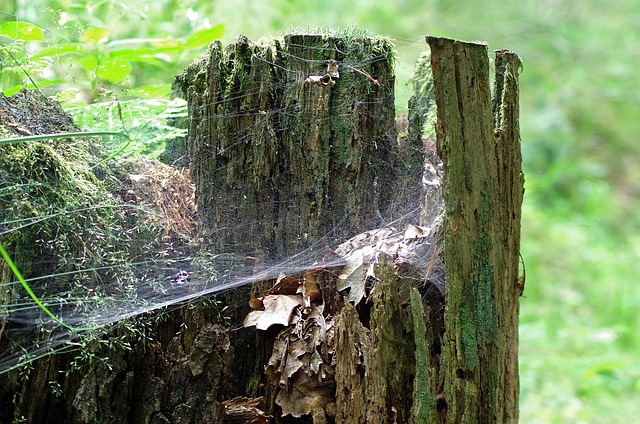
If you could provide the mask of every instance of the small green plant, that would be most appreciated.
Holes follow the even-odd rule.
[[[126,144],[120,144],[122,138],[112,137],[106,139],[105,146],[118,154],[123,152],[126,146],[126,153],[130,155],[156,157],[163,152],[167,141],[186,136],[186,130],[178,127],[180,122],[186,120],[187,115],[186,102],[180,98],[171,100],[161,99],[133,99],[120,102],[116,101],[79,106],[66,107],[66,112],[72,116],[76,124],[84,128],[90,128],[94,131],[100,130],[110,134],[115,130],[123,127],[127,129],[128,138]]]
[[[11,95],[23,87],[42,90],[70,103],[86,104],[117,96],[121,98],[168,98],[171,92],[170,81],[183,68],[213,40],[222,36],[224,29],[222,25],[210,26],[188,32],[182,37],[147,38],[143,37],[129,38],[120,38],[109,29],[105,21],[101,27],[94,18],[89,22],[81,22],[77,16],[73,19],[67,11],[64,18],[76,23],[69,39],[62,38],[56,30],[50,30],[30,22],[17,20],[0,23],[0,39],[2,43],[0,51],[0,86],[5,95]]]
[[[62,387],[57,381],[51,380],[47,383],[49,384],[49,388],[52,394],[56,397],[61,397],[63,393]]]

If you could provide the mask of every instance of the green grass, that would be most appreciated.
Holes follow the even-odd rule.
[[[637,261],[640,245],[638,237],[613,236],[595,228],[593,221],[576,218],[566,221],[556,220],[552,222],[539,210],[527,204],[524,215],[523,254],[527,260],[527,285],[524,296],[521,300],[520,353],[521,375],[521,406],[522,422],[539,423],[593,422],[622,423],[632,422],[636,415],[636,407],[640,401],[640,366],[637,361],[640,338],[638,332],[638,308],[640,297],[634,283],[637,279]]]
[[[20,19],[43,26],[42,42],[50,46],[69,46],[79,42],[89,28],[107,28],[112,40],[143,39],[141,46],[96,42],[91,49],[61,57],[55,53],[29,61],[26,44],[14,43],[8,47],[22,65],[3,68],[0,78],[2,88],[31,83],[24,76],[27,71],[46,89],[46,79],[67,90],[78,89],[92,99],[137,98],[153,96],[154,88],[165,93],[174,76],[200,51],[197,46],[170,58],[133,57],[126,77],[104,70],[107,79],[94,78],[95,60],[113,59],[121,49],[134,55],[155,46],[143,40],[174,37],[185,44],[196,31],[224,24],[223,42],[231,42],[239,32],[256,39],[267,34],[280,35],[293,28],[358,27],[377,35],[391,35],[398,48],[397,106],[402,110],[410,93],[407,82],[420,51],[426,50],[425,34],[488,42],[490,49],[508,48],[520,54],[525,67],[521,77],[521,122],[526,189],[523,222],[522,252],[527,268],[527,286],[521,302],[521,423],[627,423],[636,418],[640,395],[640,334],[639,327],[640,293],[635,286],[640,279],[640,217],[636,212],[640,181],[640,148],[637,143],[640,126],[637,114],[640,97],[640,57],[636,53],[640,40],[636,0],[567,2],[432,1],[366,2],[239,1],[215,2],[131,1],[127,8],[115,1],[104,1],[90,13],[87,2],[33,1],[26,10],[17,10]],[[51,59],[56,78],[43,78],[47,58]]]

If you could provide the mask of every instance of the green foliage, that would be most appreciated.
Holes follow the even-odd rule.
[[[37,276],[45,270],[57,272],[32,290],[37,293],[28,293],[33,299],[38,298],[50,309],[50,304],[59,305],[55,298],[73,293],[73,287],[83,290],[94,290],[94,295],[98,295],[101,286],[100,281],[105,278],[114,278],[114,282],[125,285],[128,276],[124,269],[114,272],[108,271],[79,273],[74,278],[65,271],[85,269],[107,265],[121,266],[123,260],[122,235],[114,230],[123,218],[89,167],[98,160],[89,153],[86,140],[52,140],[47,144],[33,142],[26,145],[1,145],[0,165],[2,181],[0,185],[0,221],[4,226],[3,246],[12,246],[14,260],[19,257],[20,273],[27,278]]]
[[[156,157],[164,151],[165,143],[169,140],[187,135],[185,130],[172,125],[186,119],[187,114],[185,101],[181,99],[168,100],[161,99],[136,99],[120,102],[94,103],[90,105],[69,107],[65,110],[73,117],[76,124],[84,128],[90,128],[94,130],[115,131],[126,129],[129,136],[130,145],[124,153]],[[115,151],[121,149],[126,140],[116,137],[112,137],[106,140],[106,147]]]
[[[11,95],[22,87],[39,88],[49,95],[70,89],[76,95],[76,101],[91,102],[116,96],[122,98],[144,96],[145,90],[129,92],[130,88],[148,87],[146,91],[161,91],[168,95],[173,76],[177,74],[213,40],[222,36],[224,32],[223,25],[211,25],[207,19],[187,8],[181,18],[174,2],[161,1],[149,6],[141,1],[123,3],[111,1],[100,2],[80,1],[70,6],[64,2],[35,0],[17,16],[4,15],[14,20],[0,22],[0,40],[3,46],[0,56],[3,65],[0,75],[0,85],[5,95]],[[133,21],[146,18],[154,26],[138,25]],[[175,15],[165,14],[163,7],[171,8]],[[178,32],[172,26],[179,22]],[[152,21],[154,15],[159,19]]]

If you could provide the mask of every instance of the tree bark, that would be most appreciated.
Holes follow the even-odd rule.
[[[441,38],[427,37],[431,50],[438,118],[437,131],[439,152],[444,162],[445,234],[445,259],[447,278],[447,291],[443,353],[447,415],[446,422],[465,423],[518,422],[518,375],[517,371],[519,287],[518,276],[521,207],[523,190],[518,122],[518,75],[520,63],[516,54],[499,50],[496,61],[496,90],[492,113],[487,48],[485,44],[467,43]]]
[[[243,36],[226,49],[214,42],[205,58],[191,66],[175,83],[189,102],[190,124],[187,139],[200,219],[209,249],[255,259],[247,263],[248,270],[258,270],[266,264],[273,264],[305,251],[316,244],[316,249],[337,245],[339,241],[370,228],[384,225],[399,207],[395,186],[415,184],[422,165],[419,160],[397,172],[394,162],[400,157],[395,131],[393,49],[388,39],[372,37],[291,34],[267,43],[255,43]],[[256,395],[263,378],[263,365],[269,354],[268,343],[259,336],[257,342],[253,330],[243,329],[234,334],[234,345],[239,346],[234,357],[235,378],[250,387],[249,394]],[[238,321],[249,312],[246,292],[225,294],[225,302],[233,305],[234,316]],[[268,284],[259,284],[253,289],[257,297],[266,291]]]
[[[495,93],[491,99],[486,45],[429,37],[437,111],[437,149],[443,161],[445,209],[442,234],[434,221],[426,257],[416,249],[408,267],[399,254],[376,254],[366,300],[353,306],[337,289],[335,269],[325,269],[322,312],[327,321],[335,318],[335,342],[327,368],[335,367],[335,378],[328,376],[324,393],[335,394],[310,415],[297,419],[282,417],[275,400],[280,387],[264,378],[265,366],[278,331],[272,328],[256,338],[254,329],[229,330],[215,324],[217,311],[206,303],[172,312],[166,320],[157,319],[149,327],[154,340],[132,340],[131,350],[95,350],[96,357],[109,356],[109,364],[98,362],[66,375],[58,371],[69,369],[73,356],[59,354],[36,362],[26,381],[15,371],[0,383],[1,419],[24,417],[33,423],[46,422],[52,415],[71,423],[116,422],[153,423],[248,420],[266,422],[265,412],[276,422],[468,423],[517,422],[518,405],[517,347],[518,300],[522,287],[518,275],[520,213],[523,191],[518,123],[518,57],[509,51],[497,51]],[[398,143],[394,123],[392,48],[386,39],[353,35],[334,36],[293,34],[267,43],[254,43],[243,37],[227,49],[215,42],[206,56],[189,67],[175,82],[189,102],[189,131],[185,147],[189,152],[200,218],[207,249],[216,254],[233,253],[235,270],[259,270],[321,243],[333,247],[347,237],[388,223],[413,201],[416,211],[394,225],[433,216],[420,179],[430,152],[416,132],[416,121],[409,142]],[[428,272],[443,238],[446,269],[446,298],[424,287],[436,287]],[[234,324],[247,314],[247,290],[226,293],[225,299],[232,307]],[[62,396],[54,397],[49,381],[61,384]],[[261,296],[271,283],[265,281],[252,289]],[[415,108],[432,98],[424,93],[414,101]],[[291,272],[303,275],[308,262]],[[426,120],[427,109],[415,113]]]
[[[300,252],[328,234],[339,240],[364,230],[363,223],[370,224],[385,218],[396,177],[392,162],[396,148],[394,124],[394,77],[392,71],[392,47],[389,41],[379,38],[293,34],[269,43],[254,43],[242,36],[226,50],[216,42],[202,61],[195,63],[175,82],[189,101],[190,123],[187,144],[190,154],[199,212],[204,231],[213,250],[222,251],[229,250],[267,260],[281,259]],[[349,66],[362,68],[377,79],[378,86],[365,76],[352,70]],[[336,76],[330,78],[327,61],[336,61]],[[326,77],[327,83],[313,82],[313,77]]]

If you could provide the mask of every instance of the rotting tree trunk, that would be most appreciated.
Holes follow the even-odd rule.
[[[518,76],[520,62],[516,54],[506,51],[497,52],[495,98],[492,109],[486,44],[464,43],[448,39],[427,37],[431,50],[438,118],[437,131],[439,151],[444,163],[445,233],[445,259],[447,278],[447,292],[442,370],[445,377],[446,423],[515,423],[518,416],[518,317],[520,288],[518,282],[518,269],[521,207],[523,194],[519,131]]]
[[[418,156],[398,173],[393,163],[400,156],[395,132],[393,49],[387,38],[294,34],[266,43],[255,43],[242,36],[225,50],[216,41],[202,60],[193,64],[175,83],[189,102],[190,124],[187,139],[199,213],[208,246],[214,252],[230,252],[251,258],[247,263],[249,268],[280,261],[303,251],[323,239],[321,248],[373,227],[383,226],[398,206],[393,196],[397,184],[418,186],[422,164]],[[236,353],[234,360],[237,381],[246,383],[254,396],[263,374],[263,361],[270,355],[261,338],[256,345],[254,331],[243,329],[235,334]],[[225,295],[225,301],[234,305],[234,316],[240,320],[248,312],[246,291]],[[357,68],[373,77],[368,77],[352,68]],[[255,292],[265,292],[265,285]]]
[[[286,35],[283,40],[274,40],[268,44],[255,43],[242,36],[226,50],[216,41],[204,59],[193,65],[176,81],[189,103],[190,123],[187,144],[190,154],[199,212],[211,249],[221,252],[227,250],[267,260],[281,259],[301,251],[329,233],[337,240],[364,230],[363,223],[371,224],[376,217],[383,224],[396,176],[391,162],[396,148],[394,124],[394,77],[392,71],[392,47],[389,40],[359,36]],[[363,68],[377,79],[378,85],[345,65]],[[327,61],[337,61],[337,75],[330,78]],[[324,82],[312,82],[312,76],[327,78]]]
[[[394,276],[390,265],[378,267],[382,288],[373,295],[364,315],[348,305],[336,316],[336,422],[515,422],[517,418],[517,369],[518,259],[523,176],[520,169],[517,92],[518,57],[508,52],[499,52],[493,113],[486,45],[430,38],[438,110],[438,149],[445,166],[445,256],[448,292],[445,335],[433,326],[434,315],[427,305],[400,299],[402,279]],[[326,59],[357,63],[364,55],[336,57],[332,50],[342,41],[313,36],[287,36],[284,43],[269,47],[252,45],[242,38],[226,53],[214,45],[206,74],[200,64],[186,73],[183,82],[196,81],[203,84],[199,90],[183,85],[195,117],[189,143],[204,224],[215,247],[240,246],[249,254],[266,259],[278,259],[299,251],[336,227],[337,219],[349,212],[347,225],[339,228],[338,237],[362,231],[361,223],[384,223],[385,212],[393,209],[392,190],[412,183],[384,180],[384,163],[392,163],[395,154],[389,125],[392,105],[380,92],[366,77],[362,99],[351,85],[342,95],[343,76],[333,85],[304,84],[306,75],[325,75]],[[230,235],[220,231],[237,222],[238,212],[229,213],[223,206],[232,202],[251,224]],[[260,72],[279,82],[286,72],[286,88],[267,95]],[[247,367],[252,358],[236,358],[236,363],[259,374],[261,368]],[[375,103],[384,105],[382,110],[359,111]],[[251,188],[238,203],[238,189]],[[372,72],[380,82],[387,81],[380,72]],[[201,96],[209,87],[214,95]],[[357,122],[344,122],[345,114]],[[247,97],[237,93],[259,93]],[[209,75],[199,80],[192,75]],[[360,142],[378,140],[373,145]]]
[[[409,305],[401,297],[402,278],[391,265],[392,258],[381,256],[376,272],[379,288],[369,300],[370,318],[366,326],[350,304],[346,305],[336,320],[336,422],[349,423],[373,422],[454,423],[516,423],[518,418],[518,313],[522,282],[518,277],[521,207],[523,192],[519,131],[518,85],[519,57],[510,51],[498,51],[496,55],[496,81],[492,106],[486,45],[429,37],[438,116],[437,125],[438,150],[444,163],[443,195],[445,200],[444,241],[447,287],[444,334],[438,334],[438,311],[422,301],[413,288]],[[412,402],[406,399],[412,391]]]
[[[416,279],[399,275],[391,257],[379,256],[375,274],[379,280],[365,305],[336,308],[335,402],[320,413],[300,420],[276,416],[274,422],[404,423],[517,422],[517,320],[519,287],[517,277],[522,180],[519,151],[518,114],[518,57],[510,52],[497,52],[495,97],[492,108],[486,46],[429,37],[438,109],[438,147],[445,167],[445,254],[448,289],[445,334],[434,323],[439,314],[412,288]],[[382,225],[399,209],[394,202],[411,200],[398,187],[418,186],[424,156],[415,154],[421,145],[397,146],[393,123],[393,78],[389,45],[378,39],[292,35],[270,46],[256,45],[243,38],[225,52],[215,44],[206,58],[190,67],[178,81],[190,104],[189,144],[200,213],[211,250],[250,256],[266,263],[291,256],[338,227],[335,240],[368,229],[362,225]],[[99,352],[111,357],[111,366],[99,363],[66,377],[60,370],[68,369],[71,357],[60,354],[37,362],[28,381],[20,382],[16,372],[0,386],[3,401],[12,402],[11,389],[20,390],[17,408],[7,407],[15,418],[25,411],[32,422],[45,422],[52,414],[67,422],[224,422],[222,401],[243,392],[252,396],[266,390],[266,410],[276,414],[273,388],[260,389],[263,360],[269,355],[271,333],[257,344],[250,329],[230,332],[213,325],[215,311],[205,305],[173,312],[168,320],[154,324],[154,344],[134,343],[131,351]],[[327,58],[364,69],[381,85],[356,72],[343,72],[327,80]],[[46,389],[48,381],[57,381],[64,387],[61,399]],[[323,78],[319,84],[306,82],[308,75]],[[394,165],[399,161],[409,166],[399,173]],[[243,304],[247,300],[242,294],[234,296]]]

